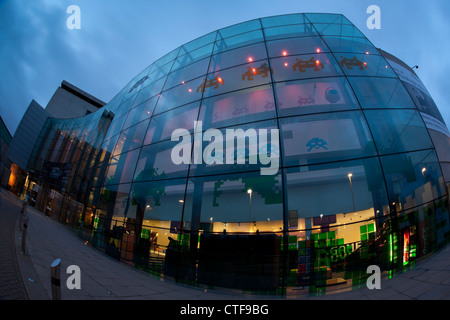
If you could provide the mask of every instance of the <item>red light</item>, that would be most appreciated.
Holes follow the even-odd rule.
[[[249,62],[253,62],[253,58],[251,57],[249,57],[248,60]]]
[[[288,55],[287,54],[287,51],[283,51],[282,54],[284,56]]]
[[[287,67],[288,65],[287,61],[286,63],[285,61],[284,66]]]
[[[320,48],[317,48],[316,51],[318,53],[322,52],[321,51]]]
[[[183,81],[180,83],[184,84],[186,82]]]
[[[253,70],[251,71],[256,72],[256,69],[254,68],[251,69]]]

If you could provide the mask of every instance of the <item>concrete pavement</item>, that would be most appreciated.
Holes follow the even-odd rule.
[[[12,210],[9,204],[4,201],[4,197],[0,197],[0,275],[0,300],[19,300],[28,299],[28,295],[21,277],[18,277],[20,270],[17,259],[15,238],[15,227],[17,219],[20,213],[20,207],[18,210],[15,205]]]
[[[4,299],[17,299],[46,300],[51,299],[51,285],[50,264],[57,258],[61,258],[61,294],[63,300],[142,300],[264,300],[271,299],[275,300],[314,299],[333,300],[337,299],[354,300],[388,299],[393,300],[431,299],[450,300],[450,245],[431,257],[417,263],[415,268],[391,279],[382,278],[380,290],[363,288],[321,296],[308,296],[302,292],[295,296],[290,295],[285,297],[275,296],[244,295],[233,291],[223,291],[192,287],[175,283],[169,280],[164,281],[108,256],[102,252],[87,245],[65,226],[48,218],[42,213],[29,206],[26,211],[28,219],[26,255],[21,252],[21,234],[18,216],[20,212],[20,200],[3,190],[0,194],[2,205],[2,216],[8,211],[11,219],[16,219],[15,232],[8,232],[15,237],[17,267],[17,288],[5,287],[0,293],[4,295]],[[69,265],[78,265],[81,271],[81,289],[69,290],[65,284],[70,274],[66,274],[66,270]],[[8,290],[23,291],[22,295],[5,295]],[[26,290],[21,290],[21,282]],[[4,282],[0,282],[0,286],[4,286]]]

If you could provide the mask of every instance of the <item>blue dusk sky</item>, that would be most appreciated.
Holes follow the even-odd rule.
[[[108,103],[132,78],[158,58],[187,42],[212,31],[237,23],[256,18],[281,14],[309,12],[339,13],[344,15],[362,31],[374,45],[396,56],[411,66],[418,65],[417,73],[435,101],[448,126],[450,122],[449,84],[450,66],[450,0],[316,0],[312,1],[296,0],[220,0],[168,0],[162,1],[142,0],[0,0],[0,114],[12,135],[33,98],[44,108],[59,85],[65,80]],[[365,24],[370,15],[366,12],[369,5],[378,5],[381,10],[381,29],[369,30]],[[81,29],[70,30],[65,23],[70,15],[66,11],[71,4],[81,8]]]

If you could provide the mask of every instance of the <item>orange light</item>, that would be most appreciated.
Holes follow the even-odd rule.
[[[188,89],[189,92],[192,92],[192,89]]]
[[[256,69],[254,68],[251,69],[253,70],[251,71],[256,72]]]
[[[180,83],[184,84],[186,82],[183,81]]]
[[[283,51],[282,54],[284,56],[288,55],[287,54],[287,51]]]
[[[320,61],[318,60],[316,60],[316,64],[320,64]]]
[[[367,50],[366,55],[369,55],[369,52]]]
[[[222,78],[219,77],[218,80],[220,82],[222,82]]]
[[[318,53],[322,52],[321,51],[320,48],[317,48],[316,51]]]
[[[253,62],[253,58],[251,57],[249,57],[248,60],[249,62]]]

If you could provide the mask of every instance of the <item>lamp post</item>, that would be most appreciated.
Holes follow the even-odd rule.
[[[253,221],[252,220],[251,208],[252,204],[252,189],[248,189],[247,192],[249,195],[249,222]]]
[[[349,172],[348,177],[350,184],[351,191],[352,197],[353,207],[353,211],[356,211],[355,208],[354,194],[353,191],[352,182],[351,177],[352,179],[352,173],[350,173]]]

